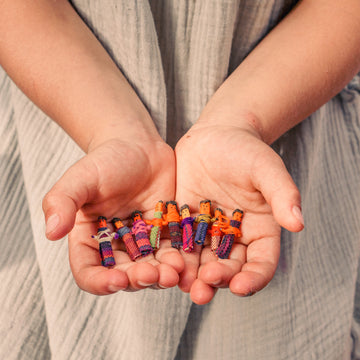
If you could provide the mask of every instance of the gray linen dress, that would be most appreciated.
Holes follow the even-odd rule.
[[[281,256],[275,277],[267,287],[253,297],[238,298],[225,289],[219,291],[210,305],[201,306],[193,305],[188,296],[176,288],[162,291],[121,292],[107,297],[97,297],[78,290],[68,266],[67,241],[50,242],[45,239],[41,202],[44,195],[69,166],[84,154],[63,131],[26,98],[0,68],[0,304],[0,359],[157,359],[303,359],[360,359],[359,331],[360,311],[360,282],[357,283],[360,234],[360,76],[356,77],[333,99],[275,143],[274,147],[282,156],[301,193],[306,229],[297,235],[282,231]],[[177,0],[142,0],[122,1],[74,0],[73,5],[111,55],[149,110],[161,134],[172,146],[196,120],[202,109],[216,89],[254,47],[297,2],[289,0]]]

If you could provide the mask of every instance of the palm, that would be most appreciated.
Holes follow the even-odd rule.
[[[69,248],[70,262],[75,279],[81,288],[90,292],[98,294],[106,294],[125,287],[131,290],[143,288],[150,285],[164,287],[176,286],[178,279],[178,272],[182,270],[182,260],[177,251],[168,245],[168,241],[164,240],[156,255],[149,255],[136,262],[132,261],[124,250],[120,241],[113,241],[116,266],[112,269],[108,269],[101,266],[98,250],[98,242],[90,237],[97,232],[97,217],[101,215],[107,217],[110,221],[114,216],[127,220],[132,211],[137,209],[142,210],[145,218],[151,218],[154,205],[160,199],[174,199],[174,160],[172,150],[163,143],[152,144],[146,152],[137,146],[130,146],[116,139],[100,146],[73,166],[59,182],[61,187],[72,185],[75,189],[73,196],[80,205],[80,209],[76,214],[75,224],[69,236]],[[53,189],[57,190],[57,184]]]
[[[198,279],[193,284],[191,288],[191,295],[194,301],[200,303],[205,303],[211,300],[215,288],[229,286],[236,293],[243,295],[256,292],[262,288],[271,280],[277,265],[279,255],[280,227],[273,217],[271,208],[259,190],[258,182],[266,162],[266,169],[271,168],[271,161],[278,161],[277,155],[266,145],[249,133],[232,129],[222,129],[219,134],[219,128],[208,128],[199,130],[191,130],[180,142],[176,150],[177,162],[177,198],[179,202],[191,199],[190,208],[197,209],[200,199],[211,199],[214,207],[221,207],[229,218],[233,210],[240,207],[244,212],[241,243],[233,246],[229,259],[217,259],[207,245],[198,257],[199,265]],[[192,258],[184,261],[191,266],[186,270],[193,273],[196,268],[193,254]]]

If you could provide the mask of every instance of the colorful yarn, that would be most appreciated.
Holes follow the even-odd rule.
[[[193,226],[194,219],[190,217],[186,217],[188,218],[183,219],[181,223],[182,230],[183,230],[182,234],[183,246],[183,250],[186,252],[190,252],[192,251],[194,247]]]
[[[147,231],[148,231],[148,227],[149,228],[141,218],[133,223],[132,232],[135,236],[136,243],[142,255],[145,256],[153,252],[153,249],[150,243]]]
[[[133,261],[139,257],[141,257],[141,253],[131,233],[131,231],[127,226],[123,226],[116,231],[119,236],[125,244],[126,250],[129,256]]]
[[[203,245],[205,241],[208,227],[208,222],[202,221],[200,221],[197,227],[195,238],[195,243],[201,245]],[[210,221],[210,217],[209,215],[209,219]]]
[[[224,236],[219,246],[216,251],[216,254],[219,258],[223,259],[227,259],[228,258],[235,239],[235,234],[233,233],[229,233],[225,235]],[[230,222],[229,229],[234,228],[239,229],[241,224],[241,221],[233,220],[233,218]]]
[[[96,239],[99,243],[99,251],[101,262],[103,266],[107,267],[115,265],[115,261],[111,243],[112,239],[119,237],[116,233],[112,233],[107,227],[107,219],[103,216],[98,216],[98,226],[97,235],[92,235],[92,238]]]
[[[215,252],[218,248],[221,241],[221,235],[212,235],[211,238],[211,251]]]
[[[168,224],[171,242],[171,245],[173,248],[180,249],[182,246],[183,245],[181,232],[180,228],[180,224],[177,222],[169,222],[169,224]]]
[[[160,238],[161,234],[162,226],[159,225],[154,225],[151,230],[150,235],[150,242],[153,249],[158,249],[160,245]],[[159,219],[159,223],[161,222],[162,224],[162,216],[163,212],[161,211],[158,211],[154,212],[154,219]],[[154,221],[152,221],[156,224],[156,220]]]
[[[99,251],[101,259],[101,264],[106,267],[113,266],[115,265],[115,261],[111,243],[110,241],[104,241],[99,243]]]

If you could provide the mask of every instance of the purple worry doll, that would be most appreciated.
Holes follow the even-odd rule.
[[[234,217],[230,221],[229,225],[220,229],[225,234],[219,246],[216,251],[217,256],[222,259],[228,259],[233,244],[236,236],[238,239],[242,236],[240,228],[242,222],[243,214],[243,210],[235,209],[232,215]]]
[[[205,241],[207,233],[209,223],[210,223],[212,218],[211,213],[211,201],[209,200],[203,200],[201,201],[200,202],[200,214],[195,218],[195,222],[198,223],[198,224],[195,237],[195,243],[198,244],[203,245]]]
[[[112,222],[120,239],[122,239],[125,245],[127,252],[129,256],[133,261],[139,257],[141,257],[141,253],[134,239],[130,229],[122,223],[121,219],[117,218],[113,218]]]
[[[144,256],[148,255],[153,252],[153,249],[149,240],[149,237],[148,232],[151,228],[153,226],[149,225],[146,225],[142,217],[142,212],[137,210],[136,210],[131,215],[133,222],[131,233],[135,236],[136,243],[142,255]]]
[[[167,212],[164,216],[165,221],[169,224],[168,225],[170,236],[171,242],[171,246],[179,250],[182,246],[182,239],[180,227],[180,215],[178,211],[177,201],[168,201],[166,204],[166,208]]]
[[[101,264],[106,267],[115,266],[115,261],[113,251],[111,243],[112,239],[119,237],[116,233],[111,233],[107,226],[107,218],[102,216],[98,216],[98,222],[99,222],[97,235],[92,235],[92,238],[96,239],[99,243],[99,251],[101,259]]]
[[[181,219],[181,227],[183,231],[182,233],[183,245],[183,250],[188,253],[192,251],[194,247],[193,228],[194,219],[190,214],[190,210],[188,205],[184,204],[180,209]]]

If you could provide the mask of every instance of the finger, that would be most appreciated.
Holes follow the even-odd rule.
[[[182,291],[187,293],[190,292],[192,285],[197,278],[199,266],[200,259],[200,255],[202,247],[201,245],[195,245],[194,250],[190,253],[185,252],[181,249],[180,251],[183,257],[184,263],[184,270],[180,274],[180,278],[178,286]]]
[[[230,281],[234,275],[238,273],[241,269],[246,260],[246,246],[239,244],[234,244],[230,254],[229,259],[218,259],[213,253],[210,249],[204,249],[201,257],[201,261],[202,265],[200,266],[198,278],[210,286],[222,288],[223,287],[228,287]],[[206,256],[206,260],[202,259]]]
[[[138,290],[153,286],[153,285],[158,283],[159,277],[159,272],[156,266],[150,262],[133,263],[134,265],[128,268],[127,272],[126,272],[129,279],[129,287],[133,290]]]
[[[247,250],[247,262],[242,266],[241,271],[234,276],[229,283],[229,287],[232,292],[240,296],[246,296],[250,294],[253,294],[262,289],[268,284],[275,274],[279,258],[280,250],[280,242],[278,237],[272,238],[265,238],[255,241],[248,245]]]
[[[201,279],[196,279],[193,283],[191,287],[190,293],[190,297],[193,302],[199,305],[203,305],[209,303],[213,298],[216,292],[216,289],[200,280]]]
[[[302,230],[304,226],[304,222],[301,211],[301,199],[299,191],[292,179],[280,157],[270,148],[265,153],[258,157],[253,167],[252,180],[256,187],[263,195],[265,199],[272,209],[274,217],[279,224],[290,231],[297,232]]]
[[[65,172],[65,173],[46,195],[43,200],[43,211],[45,216],[46,228],[46,236],[51,240],[56,240],[61,238],[71,231],[75,222],[76,213],[88,200],[92,193],[96,188],[93,175],[95,173],[89,169],[89,163],[83,158]]]
[[[157,268],[159,272],[158,287],[164,289],[173,287],[177,285],[179,281],[179,275],[177,271],[170,265],[166,264],[159,264]]]
[[[107,295],[116,292],[120,290],[125,290],[128,286],[128,277],[124,272],[117,269],[108,269],[101,266],[89,266],[81,269],[74,277],[76,282],[81,289],[90,293],[97,295]]]
[[[157,250],[155,257],[160,263],[170,265],[177,273],[181,273],[184,269],[185,264],[184,260],[179,251],[171,246],[171,241],[169,240],[164,240],[166,239],[160,241],[160,246],[159,250]]]

